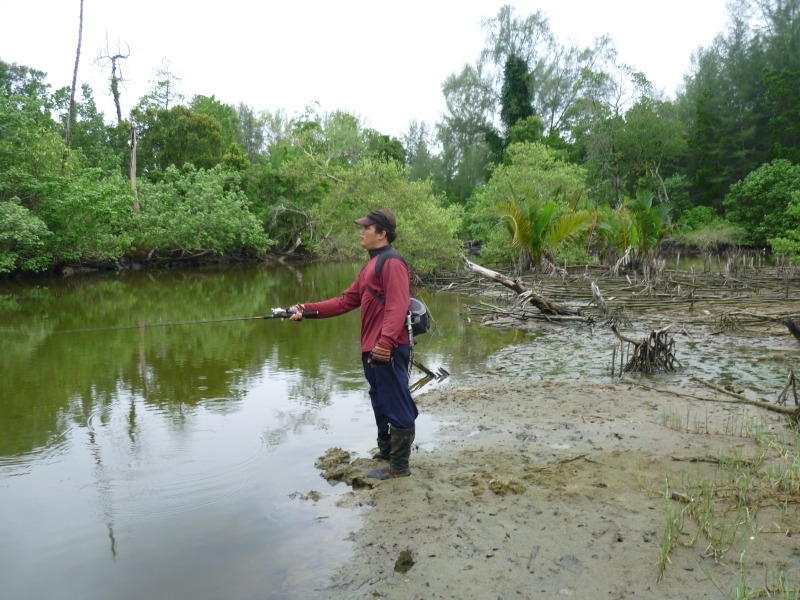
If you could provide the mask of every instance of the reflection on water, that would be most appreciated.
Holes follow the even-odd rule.
[[[325,574],[348,554],[347,533],[358,526],[358,512],[334,510],[337,496],[346,491],[323,481],[312,463],[329,447],[338,446],[366,455],[374,445],[374,423],[361,372],[356,312],[336,319],[294,323],[250,318],[301,300],[337,295],[351,282],[361,265],[311,265],[295,268],[265,266],[156,273],[128,273],[23,284],[11,282],[0,283],[0,374],[0,570],[4,598],[167,598],[324,597]],[[424,295],[436,319],[437,329],[420,342],[416,356],[430,368],[446,367],[456,381],[460,374],[481,370],[486,355],[521,338],[520,334],[487,330],[464,322],[457,296]],[[421,443],[438,425],[423,414],[417,424]],[[301,499],[313,489],[325,494],[319,502]]]

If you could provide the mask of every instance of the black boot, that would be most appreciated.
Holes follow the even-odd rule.
[[[391,429],[391,444],[390,463],[388,467],[371,471],[367,473],[367,477],[383,480],[392,478],[405,477],[410,476],[409,461],[413,442],[415,438],[415,428],[404,429],[393,427]]]
[[[377,439],[377,443],[379,451],[375,454],[374,454],[372,458],[378,460],[390,460],[391,448],[391,434],[388,432],[384,433],[378,433]]]

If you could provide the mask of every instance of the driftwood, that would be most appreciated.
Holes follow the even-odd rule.
[[[744,403],[746,403],[773,411],[788,415],[795,420],[800,420],[800,408],[795,408],[777,405],[772,403],[761,400],[754,400],[730,391],[695,376],[694,375],[691,379],[719,392],[735,398]]]
[[[593,301],[598,307],[602,313],[605,317],[609,316],[609,307],[600,290],[596,283],[594,281],[590,283],[593,297]]]
[[[794,400],[795,406],[800,406],[800,402],[798,402],[798,398],[796,386],[796,377],[793,369],[790,369],[790,372],[784,387],[779,394],[776,403],[785,405],[789,396],[789,391],[791,390]]]
[[[502,274],[474,263],[469,260],[463,255],[460,256],[468,269],[484,277],[496,282],[513,291],[518,295],[519,305],[530,303],[546,315],[575,315],[579,312],[560,303],[555,302],[531,290],[525,288],[519,280],[512,279]]]

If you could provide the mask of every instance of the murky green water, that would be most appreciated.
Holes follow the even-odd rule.
[[[352,281],[360,265],[311,265],[294,268],[269,266],[93,276],[33,283],[0,282],[0,577],[3,599],[131,599],[306,598],[321,596],[327,572],[348,557],[347,533],[358,526],[359,512],[335,509],[336,498],[347,490],[328,486],[312,464],[328,447],[339,446],[366,455],[374,445],[374,425],[360,365],[357,312],[335,319],[295,323],[247,318],[298,301],[336,296]],[[446,367],[455,382],[465,374],[483,371],[487,355],[522,339],[521,334],[485,329],[461,317],[461,298],[448,294],[424,295],[437,321],[437,330],[419,341],[417,356],[428,368]],[[418,422],[418,439],[424,448],[437,424],[423,413]],[[313,489],[326,495],[317,503],[300,498]]]

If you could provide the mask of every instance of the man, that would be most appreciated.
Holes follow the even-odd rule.
[[[389,461],[389,466],[369,472],[368,477],[384,479],[410,476],[409,459],[415,435],[415,421],[418,411],[409,391],[408,377],[411,348],[406,320],[410,303],[409,273],[407,265],[391,244],[396,238],[396,219],[391,210],[383,208],[355,221],[361,227],[360,245],[369,252],[370,260],[342,296],[321,302],[299,304],[292,308],[290,320],[297,321],[302,319],[302,312],[317,312],[317,318],[335,317],[360,307],[361,315],[361,340],[362,360],[377,427],[378,458]]]

